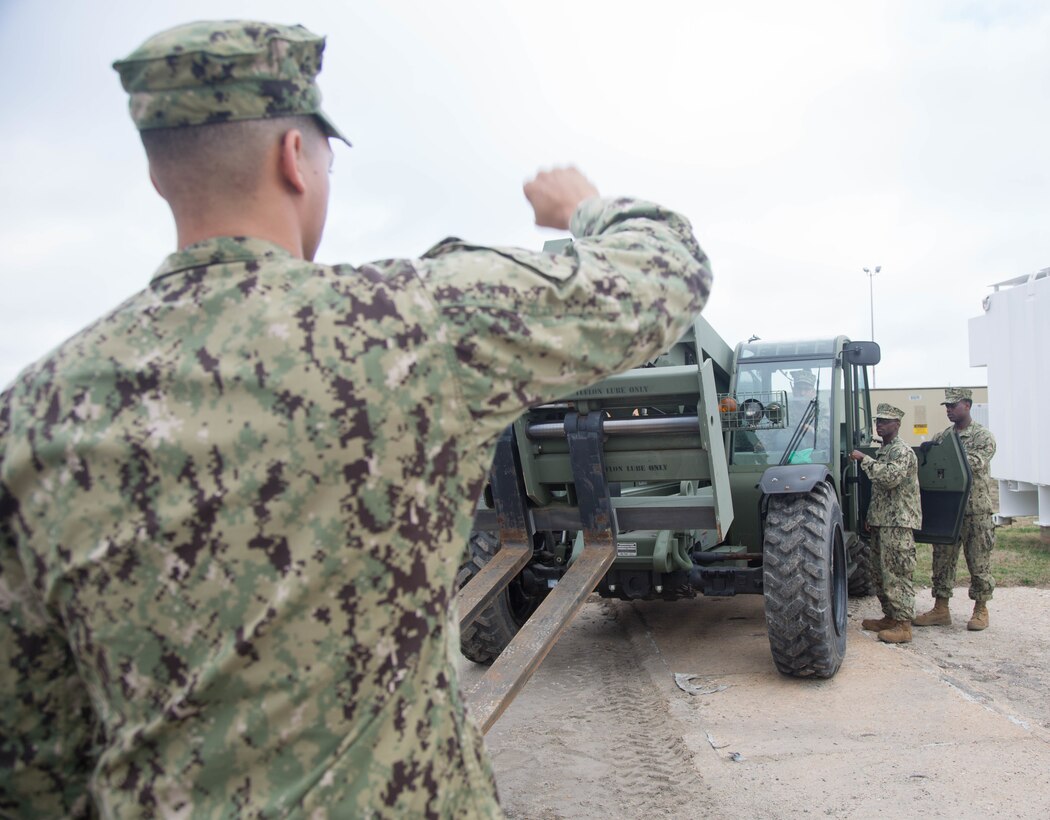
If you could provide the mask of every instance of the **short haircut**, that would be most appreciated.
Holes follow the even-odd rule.
[[[264,156],[290,129],[299,129],[304,134],[304,151],[309,152],[326,137],[319,123],[311,116],[291,117],[238,121],[177,128],[143,130],[140,135],[150,164],[150,169],[167,198],[200,197],[203,202],[248,195],[257,190]]]

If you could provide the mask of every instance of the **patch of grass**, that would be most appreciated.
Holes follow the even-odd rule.
[[[1042,542],[1039,527],[1014,525],[995,529],[996,541],[992,556],[992,573],[997,586],[1021,586],[1050,587],[1050,546]],[[927,544],[917,544],[917,564],[913,577],[917,586],[932,586],[932,546]],[[955,587],[968,587],[970,578],[964,557],[960,548]]]

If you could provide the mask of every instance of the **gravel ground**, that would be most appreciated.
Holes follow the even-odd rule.
[[[953,626],[918,630],[912,645],[887,646],[859,628],[861,618],[879,615],[875,598],[851,600],[848,656],[836,677],[826,681],[795,680],[777,674],[770,658],[761,597],[707,598],[671,603],[589,601],[530,683],[486,737],[505,809],[511,818],[800,817],[821,814],[838,817],[1050,817],[1050,589],[997,589],[988,630],[976,633],[965,630],[972,604],[961,589],[952,600]],[[675,673],[692,675],[702,694],[687,694],[675,684]],[[464,660],[463,685],[467,691],[484,670]],[[919,592],[918,611],[928,609],[929,591]]]

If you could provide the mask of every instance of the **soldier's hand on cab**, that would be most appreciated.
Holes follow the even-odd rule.
[[[849,458],[856,461],[860,461],[864,458],[864,454],[860,451],[855,449],[849,454]]]
[[[536,177],[524,185],[524,192],[534,211],[536,225],[567,230],[573,213],[578,205],[588,199],[599,196],[598,191],[576,167],[566,167],[538,173]]]

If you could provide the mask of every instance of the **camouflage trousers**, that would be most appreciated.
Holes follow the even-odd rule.
[[[994,525],[988,513],[975,515],[965,514],[959,541],[952,545],[933,545],[933,572],[932,576],[933,596],[937,598],[951,598],[953,590],[960,548],[962,548],[970,575],[969,598],[975,601],[986,601],[992,599],[995,584],[991,572],[991,554],[994,547]]]
[[[872,535],[870,543],[872,581],[885,616],[897,620],[910,620],[914,619],[915,599],[913,576],[916,563],[916,553],[913,532],[910,528],[898,527],[872,527]]]

